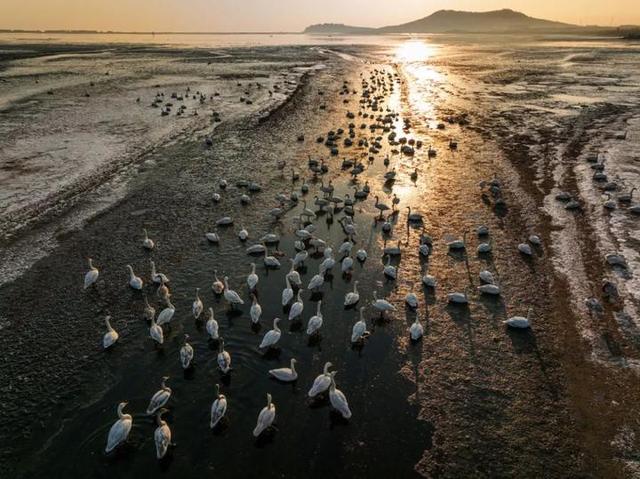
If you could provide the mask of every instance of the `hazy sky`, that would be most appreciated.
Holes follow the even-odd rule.
[[[364,26],[381,26],[402,23],[420,18],[440,9],[451,9],[480,11],[504,8],[518,10],[532,16],[580,24],[618,25],[623,24],[640,24],[640,0],[404,0],[0,0],[0,28],[45,29],[78,29],[156,31],[299,31],[311,23],[336,22]]]

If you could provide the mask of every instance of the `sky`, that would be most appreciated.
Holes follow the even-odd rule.
[[[216,31],[220,32],[245,31],[300,31],[310,24],[328,22],[377,27],[397,24],[418,19],[441,9],[480,11],[508,8],[536,17],[584,25],[591,24],[605,25],[640,24],[640,0],[393,0],[0,0],[0,28],[33,29],[78,29],[132,31]]]

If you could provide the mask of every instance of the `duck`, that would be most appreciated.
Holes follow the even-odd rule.
[[[215,388],[216,391],[215,398],[211,406],[210,419],[210,429],[214,429],[221,420],[225,416],[227,408],[227,401],[226,396],[220,393],[220,387],[216,383]]]
[[[236,305],[243,305],[244,303],[239,294],[233,290],[229,288],[228,280],[228,276],[224,276],[224,298],[229,304],[232,310]]]
[[[155,246],[154,241],[148,237],[147,229],[143,229],[144,237],[143,241],[142,243],[144,248],[148,250],[153,250]]]
[[[336,388],[335,377],[338,371],[334,371],[331,373],[329,395],[330,402],[333,408],[341,414],[344,419],[348,419],[352,417],[352,414],[349,407],[348,402],[344,393]]]
[[[218,279],[217,274],[217,270],[214,270],[214,280],[212,284],[212,289],[215,294],[218,295],[222,294],[224,290],[224,283]]]
[[[152,397],[147,408],[146,412],[148,415],[152,415],[156,413],[159,409],[163,408],[168,402],[172,394],[172,390],[166,384],[166,380],[167,382],[170,376],[166,376],[162,378],[161,387]]]
[[[272,397],[271,394],[267,394],[267,404],[260,412],[258,416],[257,424],[253,431],[253,436],[256,437],[260,436],[261,433],[270,427],[273,423],[275,419],[276,412],[276,408],[272,401]]]
[[[252,294],[252,304],[250,308],[250,316],[252,323],[257,324],[259,321],[262,314],[262,310],[261,306],[258,302],[257,298],[255,294]]]
[[[345,295],[344,304],[345,308],[348,308],[356,305],[359,301],[359,295],[357,287],[358,285],[358,281],[355,281],[354,284],[353,291],[349,292]]]
[[[256,273],[256,267],[255,263],[250,263],[251,271],[249,275],[247,277],[247,283],[249,290],[250,291],[254,291],[259,281],[259,277]]]
[[[158,326],[161,326],[165,324],[169,324],[173,317],[175,313],[175,307],[168,298],[167,300],[167,304],[166,308],[161,311],[158,316],[157,323]]]
[[[405,297],[405,301],[408,306],[413,309],[416,309],[419,305],[417,296],[414,292],[409,292]]]
[[[317,376],[314,381],[311,388],[308,392],[308,397],[313,398],[325,392],[329,389],[331,381],[331,377],[329,371],[328,371],[332,364],[331,362],[326,362],[324,365],[323,373]]]
[[[323,316],[321,312],[321,307],[322,301],[318,301],[317,306],[316,314],[310,318],[307,327],[306,333],[310,336],[316,334],[320,329],[323,323]]]
[[[513,316],[502,322],[509,327],[519,329],[525,329],[530,328],[531,324],[530,317],[531,319],[532,308],[528,308],[528,312],[526,317],[520,316]]]
[[[162,345],[164,341],[163,331],[161,327],[156,323],[153,317],[151,319],[151,324],[149,330],[150,337],[158,344]]]
[[[156,284],[169,283],[170,279],[164,274],[159,272],[157,272],[155,262],[152,260],[150,260],[151,276],[152,282]]]
[[[126,441],[131,430],[133,422],[132,416],[128,414],[124,414],[123,411],[124,407],[129,403],[126,402],[120,402],[117,408],[118,419],[111,427],[108,435],[107,444],[105,450],[107,454],[111,452],[117,447]]]
[[[127,269],[129,272],[130,279],[129,280],[129,286],[134,289],[137,290],[141,290],[143,287],[143,281],[140,277],[136,276],[131,265],[126,265]]]
[[[103,335],[103,349],[108,349],[116,343],[119,338],[119,334],[112,327],[110,323],[111,316],[105,316],[105,324],[107,328],[107,332]]]
[[[154,433],[154,440],[156,448],[156,455],[157,459],[162,459],[166,455],[168,448],[171,444],[171,431],[167,423],[162,418],[162,414],[167,411],[165,409],[161,409],[156,416],[157,423],[157,427]]]
[[[217,363],[219,368],[223,374],[227,374],[231,369],[231,357],[229,353],[225,350],[224,345],[224,339],[220,337],[219,350],[217,357]]]
[[[210,339],[215,340],[219,339],[219,325],[215,318],[213,308],[210,307],[208,311],[209,311],[209,318],[206,323],[205,327]]]
[[[299,289],[297,293],[297,298],[290,308],[289,313],[288,319],[291,321],[295,320],[300,319],[304,308],[303,302],[301,298],[301,292],[305,290]]]
[[[283,307],[287,306],[291,301],[292,300],[294,295],[293,290],[291,287],[290,281],[288,276],[285,276],[286,287],[283,289],[281,302]]]
[[[183,369],[187,370],[190,366],[194,356],[194,350],[192,346],[188,343],[189,335],[185,333],[185,341],[183,345],[180,350],[180,359]]]
[[[273,329],[267,332],[263,338],[259,346],[260,349],[273,348],[277,344],[281,337],[281,331],[277,325],[280,320],[281,319],[276,317],[273,321]]]
[[[99,275],[99,271],[93,264],[92,258],[88,258],[89,271],[85,274],[84,281],[84,288],[85,290],[97,282]]]
[[[364,318],[364,306],[360,310],[360,316],[358,321],[354,325],[352,329],[351,342],[353,343],[357,343],[361,341],[370,334],[367,330],[366,322]]]
[[[381,313],[381,317],[386,311],[396,311],[396,308],[391,303],[384,299],[377,299],[377,291],[374,291],[373,296],[375,300],[371,303],[373,307]]]
[[[290,362],[290,368],[282,368],[272,369],[268,371],[268,374],[273,377],[280,381],[285,382],[293,382],[297,380],[298,374],[295,368],[297,361],[295,358],[292,358]]]
[[[204,309],[204,307],[199,295],[200,288],[196,288],[196,295],[195,299],[192,304],[192,313],[195,319],[198,319],[202,313]]]
[[[410,337],[412,341],[417,341],[423,336],[424,332],[424,328],[420,321],[418,313],[416,317],[409,329]]]

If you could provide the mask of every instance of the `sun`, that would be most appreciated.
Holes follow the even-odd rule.
[[[397,60],[403,63],[423,62],[434,56],[434,48],[423,41],[414,39],[401,43],[395,50],[395,56]]]

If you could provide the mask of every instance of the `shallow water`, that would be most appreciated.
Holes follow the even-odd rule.
[[[459,38],[384,40],[376,46],[327,45],[321,48],[221,49],[217,67],[273,82],[292,81],[282,107],[259,122],[252,110],[229,103],[210,149],[202,145],[209,126],[183,125],[172,141],[162,141],[110,177],[117,195],[80,215],[76,206],[68,214],[89,220],[70,229],[59,216],[29,231],[30,238],[43,238],[52,227],[57,242],[31,268],[29,262],[0,292],[3,305],[1,347],[6,351],[3,431],[26,431],[10,448],[7,434],[2,435],[2,453],[16,476],[132,475],[157,471],[172,475],[215,473],[247,476],[288,477],[350,474],[356,477],[421,474],[428,477],[618,476],[634,467],[633,412],[635,376],[628,372],[638,354],[633,324],[636,319],[633,274],[619,276],[624,308],[608,307],[595,318],[584,313],[585,295],[597,295],[603,269],[592,250],[624,247],[634,273],[636,222],[621,210],[609,218],[594,206],[579,216],[559,208],[553,197],[559,188],[570,190],[586,203],[600,200],[590,192],[583,155],[607,142],[608,166],[628,182],[638,181],[631,160],[636,149],[637,54],[629,44],[587,40],[506,43],[481,37]],[[339,168],[343,156],[362,158],[367,168],[357,183],[370,182],[373,193],[356,207],[357,247],[366,247],[370,257],[347,278],[336,271],[323,287],[322,341],[309,342],[304,330],[320,296],[306,293],[302,326],[285,321],[279,350],[265,355],[256,348],[274,316],[284,317],[278,302],[288,268],[266,272],[259,262],[259,296],[264,313],[259,330],[250,326],[245,280],[250,260],[234,233],[244,223],[254,239],[270,230],[283,236],[277,249],[292,256],[293,217],[303,208],[298,203],[277,223],[265,213],[276,205],[275,196],[301,187],[289,177],[293,166],[311,181],[306,165],[307,157],[326,157],[331,171],[320,180],[333,180],[339,197],[353,191],[348,175]],[[347,110],[357,112],[362,80],[377,71],[400,75],[384,105],[401,114],[393,126],[398,133],[425,143],[413,157],[398,154],[383,133],[356,128],[356,139],[383,135],[382,149],[370,164],[366,147],[353,146],[334,158],[315,138],[350,122],[371,124],[370,118],[346,119]],[[154,348],[141,318],[142,297],[127,288],[125,263],[146,278],[150,256],[169,277],[177,312],[163,348]],[[199,72],[211,57],[196,50],[144,51],[141,72],[154,62],[171,85],[211,88]],[[152,419],[141,414],[165,374],[173,391],[168,418],[176,444],[165,461],[154,460]],[[368,306],[376,289],[399,308],[382,323],[369,306],[366,321],[372,333],[362,348],[351,348],[349,337],[357,312],[341,308],[342,297],[360,280],[361,306]],[[347,395],[354,416],[348,423],[335,416],[326,402],[308,402],[305,393],[327,359],[336,367],[338,387]],[[215,369],[216,346],[189,313],[196,286],[201,288],[205,307],[213,306],[235,368],[228,379]],[[102,454],[120,400],[126,400],[135,425],[128,444],[114,455]],[[229,313],[224,302],[210,292],[213,270],[229,275],[231,285],[247,302],[240,313]],[[269,391],[277,407],[277,431],[256,442],[250,434]],[[208,428],[208,413],[216,382],[230,401],[226,427],[212,433]],[[428,261],[417,256],[419,227],[407,226],[405,205],[425,215],[425,229],[436,241]],[[408,341],[407,330],[416,315],[403,305],[408,291],[418,293],[426,337],[415,345]],[[390,204],[394,193],[402,199],[391,235],[382,234],[373,197]],[[403,242],[397,282],[385,280],[382,273],[384,243]],[[345,239],[336,215],[319,215],[317,235],[337,247]],[[475,293],[481,268],[494,272],[504,293],[497,301]],[[477,187],[496,172],[503,182],[508,207],[499,208]],[[299,381],[292,386],[269,380],[266,370],[287,365],[291,357],[298,359]],[[505,331],[501,320],[534,307],[532,332]],[[112,352],[100,351],[104,314],[111,314],[121,337]],[[79,290],[88,254],[102,271],[98,288],[84,293]],[[202,237],[219,217],[229,214],[237,220],[234,227],[220,230],[222,244],[213,247]],[[177,355],[186,331],[197,354],[193,371],[182,372]],[[264,187],[247,206],[239,206],[238,179],[253,179]],[[493,254],[477,255],[475,228],[481,224],[490,226]],[[514,246],[535,232],[544,242],[529,261]],[[623,144],[606,133],[623,127],[601,127],[621,110],[628,132]],[[469,308],[446,305],[446,293],[467,290],[471,296]],[[448,253],[446,243],[467,231],[467,253]],[[140,247],[141,227],[146,227],[159,246],[149,255]],[[439,279],[436,291],[423,290],[419,277],[427,271]],[[231,182],[218,205],[210,200],[222,177]],[[321,259],[312,257],[301,272],[306,285]],[[142,110],[135,121],[148,121],[154,135],[157,118]],[[394,183],[383,183],[383,173],[393,167],[399,172]],[[343,79],[359,93],[339,95]],[[148,86],[136,93],[148,101],[156,92]],[[319,178],[306,198],[311,203],[319,188]],[[459,140],[458,150],[447,149],[450,137]],[[439,151],[434,159],[425,154],[429,144]],[[160,308],[153,287],[144,292]],[[283,173],[274,166],[282,158],[288,162]],[[61,460],[75,443],[73,460]],[[176,66],[176,56],[190,59],[187,65]],[[225,82],[233,92],[236,76]],[[588,444],[590,460],[579,444]],[[631,320],[612,319],[622,312]]]

